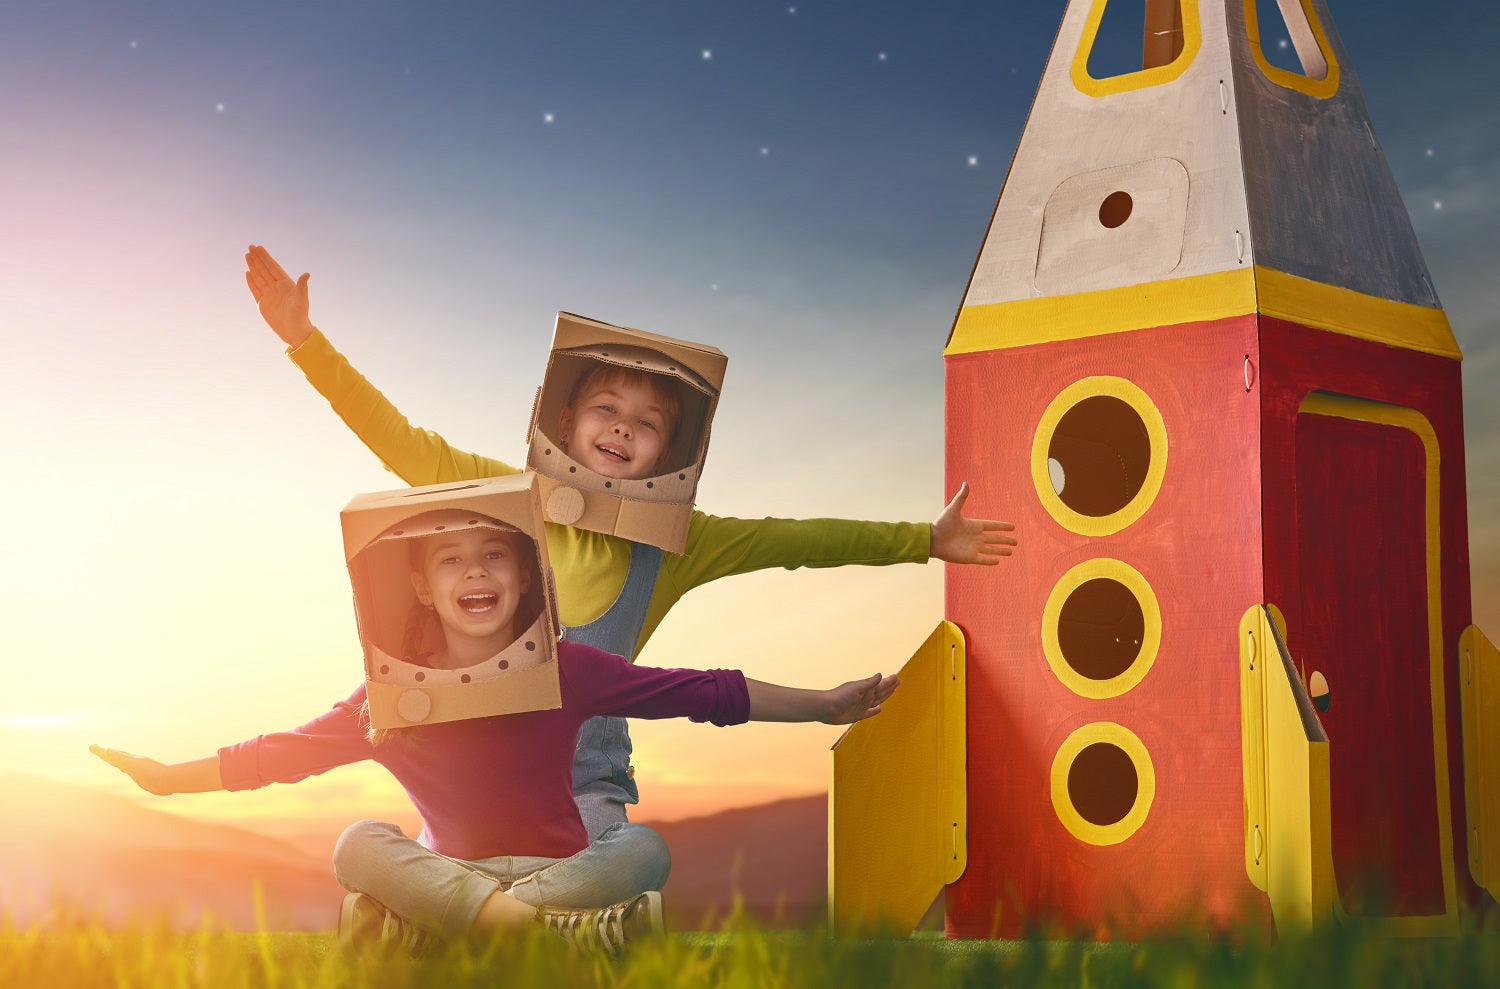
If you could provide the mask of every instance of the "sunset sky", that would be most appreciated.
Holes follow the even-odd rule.
[[[412,419],[462,447],[517,463],[558,309],[717,345],[730,361],[698,505],[713,514],[929,520],[942,506],[942,348],[1065,4],[1061,1],[921,4],[676,0],[483,3],[57,0],[9,5],[0,18],[0,311],[6,561],[0,592],[8,644],[0,703],[0,770],[20,769],[125,794],[129,782],[86,753],[91,741],[176,761],[307,720],[350,691],[362,674],[337,515],[354,493],[399,487],[306,384],[255,310],[242,279],[244,245],[263,243],[294,273],[311,271],[312,319]],[[1500,117],[1486,89],[1500,9],[1489,5],[1332,0],[1332,10],[1465,359],[1467,452],[1476,621],[1500,635],[1500,279],[1496,279]],[[755,574],[697,590],[677,607],[640,658],[654,665],[743,667],[754,677],[816,687],[899,666],[943,615],[940,566]],[[717,729],[674,722],[635,726],[643,820],[822,790],[835,728],[813,725]],[[400,790],[377,769],[346,769],[294,787],[154,802],[165,810],[247,821],[389,817],[407,813]],[[1003,515],[1006,492],[976,492],[970,513]]]

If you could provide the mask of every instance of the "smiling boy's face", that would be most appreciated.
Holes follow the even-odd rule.
[[[672,415],[669,398],[649,374],[627,371],[600,375],[585,384],[572,404],[560,411],[559,432],[570,456],[583,466],[605,477],[629,480],[648,478],[661,472],[676,424]]]
[[[514,534],[477,527],[425,538],[420,550],[421,568],[412,572],[412,582],[420,603],[433,607],[442,623],[450,654],[488,656],[508,646],[515,638],[514,619],[522,597],[530,588],[530,573],[525,554],[519,551]]]

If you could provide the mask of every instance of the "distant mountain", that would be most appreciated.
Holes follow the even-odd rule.
[[[334,927],[342,893],[327,861],[315,859],[285,843],[238,828],[210,824],[147,808],[121,797],[20,773],[0,774],[6,810],[3,838],[0,842],[0,906],[17,926],[28,926],[74,915],[95,918],[112,927],[130,920],[160,921],[175,929],[197,929],[206,913],[217,923],[239,930],[258,929],[254,890],[259,883],[265,928],[275,930],[313,930]]]
[[[647,822],[665,837],[672,856],[672,871],[664,891],[663,904],[669,929],[710,929],[724,918],[737,893],[747,914],[767,926],[800,927],[823,920],[827,898],[827,799],[821,794],[729,810],[712,815],[670,822]]]
[[[118,796],[21,773],[0,774],[7,820],[0,844],[0,910],[21,928],[79,914],[115,927],[130,920],[157,919],[176,929],[197,929],[206,915],[234,930],[258,929],[254,891],[259,884],[265,928],[273,930],[325,930],[334,928],[343,891],[334,880],[328,857],[311,855],[293,844],[234,827],[206,823],[155,810]],[[679,930],[716,926],[726,915],[738,891],[747,912],[764,923],[795,927],[821,918],[826,900],[826,799],[819,794],[678,821],[651,823],[667,838],[674,864],[663,898],[669,928]],[[325,841],[331,849],[336,830]]]

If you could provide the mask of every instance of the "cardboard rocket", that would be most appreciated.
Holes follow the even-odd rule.
[[[830,822],[831,914],[841,927],[878,918],[907,927],[945,883],[949,936],[1011,936],[1040,924],[1102,938],[1248,923],[1286,928],[1348,916],[1382,917],[1399,934],[1456,933],[1461,913],[1500,887],[1500,786],[1485,779],[1500,763],[1496,652],[1471,624],[1459,352],[1369,119],[1357,80],[1322,0],[1286,0],[1279,5],[1301,69],[1275,65],[1259,45],[1258,4],[1236,0],[1147,0],[1142,68],[1105,76],[1095,66],[1105,0],[1070,1],[945,349],[947,489],[969,481],[984,515],[1015,521],[1022,546],[1000,568],[950,567],[945,599],[953,650],[905,700],[930,773],[965,789],[917,808],[887,786],[861,785],[853,765],[909,743],[880,735],[883,718],[854,727],[835,748]],[[904,868],[893,856],[929,863],[921,889],[890,889],[878,871]],[[859,817],[878,813],[897,822],[877,835]],[[964,726],[962,751],[941,741],[955,720]]]

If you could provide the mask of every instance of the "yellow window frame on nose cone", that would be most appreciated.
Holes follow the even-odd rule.
[[[1097,558],[1082,562],[1065,573],[1051,591],[1044,607],[1042,623],[1042,642],[1044,655],[1050,667],[1062,682],[1081,697],[1103,699],[1121,695],[1136,686],[1151,668],[1159,650],[1162,627],[1160,607],[1152,588],[1140,572],[1118,559]],[[1141,608],[1144,629],[1137,656],[1124,671],[1106,680],[1091,679],[1078,672],[1063,653],[1059,632],[1061,610],[1071,594],[1086,582],[1100,578],[1116,581],[1128,590]]]
[[[1198,0],[1180,0],[1183,37],[1182,48],[1175,58],[1164,64],[1098,79],[1089,73],[1088,60],[1095,44],[1108,0],[1093,0],[1077,49],[1070,67],[1070,77],[1078,91],[1093,97],[1101,97],[1169,82],[1181,76],[1194,59],[1201,45],[1201,32],[1198,13]]]
[[[1079,727],[1066,738],[1054,756],[1050,776],[1050,793],[1054,810],[1063,826],[1075,837],[1089,844],[1103,846],[1118,844],[1132,836],[1145,821],[1155,796],[1154,769],[1147,749],[1135,734],[1119,724],[1111,722],[1095,722]],[[1068,790],[1068,773],[1079,754],[1090,745],[1100,742],[1115,745],[1130,758],[1137,775],[1137,794],[1131,809],[1118,821],[1105,825],[1096,824],[1084,818],[1074,805]]]
[[[1274,83],[1322,99],[1330,98],[1338,91],[1340,80],[1339,64],[1333,55],[1323,28],[1309,0],[1278,0],[1289,35],[1299,59],[1306,68],[1312,59],[1311,72],[1298,73],[1272,65],[1266,57],[1260,39],[1260,28],[1256,0],[1244,0],[1244,15],[1249,44],[1254,61],[1263,74]],[[1302,17],[1287,17],[1286,8],[1296,3]]]
[[[1123,529],[1140,518],[1155,500],[1165,474],[1168,451],[1168,436],[1161,414],[1144,390],[1127,379],[1115,376],[1098,375],[1081,379],[1063,389],[1045,409],[1035,430],[1031,453],[1031,474],[1037,496],[1050,516],[1070,531],[1092,537],[1110,535]],[[1150,450],[1146,474],[1139,489],[1127,503],[1115,512],[1102,516],[1084,515],[1066,504],[1053,486],[1048,466],[1049,451],[1055,431],[1065,415],[1085,399],[1099,396],[1112,397],[1129,406],[1139,417],[1147,432]]]

